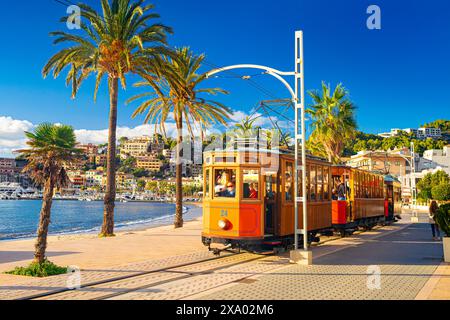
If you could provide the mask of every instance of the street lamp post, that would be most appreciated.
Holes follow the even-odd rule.
[[[267,74],[272,76],[279,80],[288,90],[291,96],[294,105],[295,113],[295,167],[294,191],[295,195],[294,210],[295,221],[294,230],[294,249],[291,253],[291,262],[302,264],[312,264],[312,254],[308,247],[308,233],[306,185],[306,139],[305,116],[304,81],[303,31],[295,31],[295,70],[292,72],[283,72],[266,66],[250,64],[243,64],[235,65],[214,69],[207,73],[207,78],[219,73],[229,70],[246,68],[263,70]],[[298,229],[299,202],[302,202],[302,213],[303,220],[302,229]],[[294,88],[283,78],[285,76],[294,76],[295,79]],[[302,187],[301,197],[299,197],[298,183],[299,181],[299,170],[301,171]],[[298,237],[299,233],[303,235],[303,250],[299,250]]]

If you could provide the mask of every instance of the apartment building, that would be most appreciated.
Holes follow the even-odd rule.
[[[153,140],[151,137],[147,136],[143,136],[141,137],[140,137],[129,139],[125,141],[119,146],[121,159],[125,159],[129,156],[135,157],[147,155],[149,151],[150,145]]]
[[[380,151],[361,151],[349,158],[351,159],[347,161],[347,165],[365,170],[374,171],[378,171],[386,174],[390,174],[398,177],[404,175],[411,170],[408,160],[405,159],[406,155],[403,155],[397,151],[392,152]]]
[[[161,160],[157,159],[155,156],[151,155],[152,156],[140,156],[136,157],[136,167],[139,168],[144,169],[148,171],[160,171],[162,164],[163,164]]]

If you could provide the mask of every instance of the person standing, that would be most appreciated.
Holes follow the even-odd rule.
[[[436,201],[434,200],[433,200],[430,205],[429,210],[429,221],[431,228],[432,232],[433,240],[440,240],[440,233],[439,226],[436,224],[435,219],[435,213],[436,215],[438,209],[438,205]]]

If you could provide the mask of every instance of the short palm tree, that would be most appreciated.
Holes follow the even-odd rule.
[[[142,114],[146,114],[143,122],[155,124],[155,130],[161,132],[166,136],[165,124],[169,117],[173,117],[177,131],[176,162],[176,212],[174,226],[178,228],[183,226],[182,209],[182,167],[181,154],[183,138],[183,126],[186,125],[189,134],[192,138],[195,133],[201,133],[202,138],[207,127],[213,124],[218,123],[225,125],[229,119],[230,111],[226,106],[216,101],[201,97],[203,95],[215,95],[219,93],[226,94],[227,92],[219,88],[199,88],[207,78],[207,73],[199,73],[205,55],[195,55],[189,48],[183,47],[175,50],[171,57],[166,56],[163,66],[164,73],[159,84],[160,90],[155,90],[152,83],[145,80],[136,84],[137,87],[151,87],[151,91],[132,97],[128,102],[140,99],[145,99],[135,111],[133,117]]]
[[[235,134],[237,138],[245,138],[256,137],[258,133],[258,132],[261,128],[260,126],[256,126],[255,123],[258,117],[252,118],[248,116],[247,116],[239,123],[235,124],[234,133]]]
[[[65,82],[72,85],[72,99],[75,97],[83,81],[94,73],[96,77],[96,83],[94,93],[95,101],[101,80],[106,77],[108,81],[110,103],[109,118],[109,129],[107,159],[107,172],[106,191],[104,201],[104,218],[101,232],[101,236],[113,236],[114,224],[114,212],[116,191],[115,182],[116,130],[117,124],[118,84],[119,80],[123,88],[126,88],[126,75],[130,73],[139,74],[145,76],[148,82],[154,85],[154,75],[158,67],[158,58],[161,53],[168,52],[163,45],[166,41],[166,35],[171,29],[159,23],[148,24],[154,19],[160,16],[152,11],[154,5],[143,5],[144,0],[131,1],[127,0],[101,0],[102,13],[99,13],[88,5],[80,4],[81,16],[84,20],[81,25],[82,35],[69,34],[61,31],[50,33],[56,37],[54,44],[67,42],[68,46],[57,53],[48,61],[43,70],[44,78],[52,71],[55,78],[67,67],[69,71]]]
[[[349,100],[347,90],[339,83],[332,93],[331,89],[322,81],[322,91],[310,91],[309,94],[313,100],[313,104],[307,111],[312,120],[310,142],[321,146],[329,161],[334,163],[338,163],[344,149],[345,141],[355,137],[357,127],[355,117],[356,106]]]
[[[64,125],[56,125],[45,123],[38,126],[34,132],[26,132],[28,149],[19,150],[18,152],[27,159],[28,163],[24,169],[34,181],[37,185],[43,185],[43,200],[40,215],[39,226],[37,232],[37,241],[36,241],[34,258],[37,263],[41,264],[46,260],[45,255],[47,244],[47,235],[50,222],[52,201],[55,189],[68,186],[69,180],[66,171],[66,167],[76,162],[79,158],[80,150],[76,148],[76,138],[72,127]]]

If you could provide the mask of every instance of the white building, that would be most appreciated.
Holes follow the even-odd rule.
[[[428,160],[430,163],[430,169],[433,168],[441,167],[446,173],[450,175],[450,145],[446,145],[442,150],[432,149],[434,150],[426,150],[423,155],[423,159]]]
[[[438,138],[442,137],[442,134],[440,129],[438,128],[419,128],[416,135],[418,139],[419,138],[423,139],[426,138]]]
[[[417,138],[421,139],[432,138],[441,138],[442,136],[441,130],[438,128],[427,128],[423,127],[418,129],[411,128],[407,128],[403,129],[395,128],[391,129],[390,132],[380,133],[377,135],[386,138],[387,138],[399,135],[402,131],[408,134],[414,134]]]

